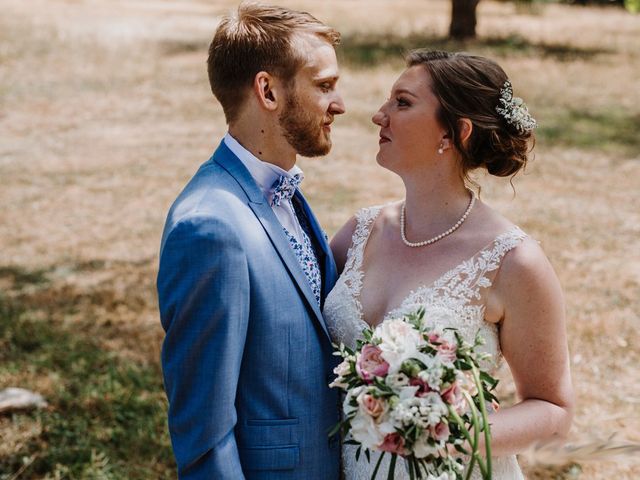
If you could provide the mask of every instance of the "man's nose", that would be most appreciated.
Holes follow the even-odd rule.
[[[346,112],[346,110],[344,102],[340,94],[336,92],[336,96],[335,98],[332,102],[330,106],[330,112],[335,115],[340,114],[342,114]]]

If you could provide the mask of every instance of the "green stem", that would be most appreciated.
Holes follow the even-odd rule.
[[[449,414],[454,420],[457,423],[466,439],[468,441],[470,445],[472,444],[472,440],[470,434],[468,430],[464,424],[464,422],[462,419],[453,408],[449,404],[448,406]]]
[[[483,386],[479,374],[477,367],[472,362],[472,370],[474,381],[478,390],[480,405],[480,410],[484,427],[485,446],[486,458],[486,471],[482,478],[486,479],[491,479],[492,470],[491,449],[491,442],[490,425],[487,412]]]
[[[465,476],[465,480],[470,480],[471,474],[476,461],[477,441],[476,439],[475,443],[471,436],[462,419],[453,408],[449,404],[448,408],[451,416],[458,425],[465,438],[470,444],[471,450],[469,465],[467,467],[467,472]],[[465,396],[465,398],[470,405],[470,408],[473,409],[474,407],[471,401],[470,397]]]
[[[371,480],[375,480],[383,458],[385,454],[385,452],[381,452],[375,467],[374,471],[373,471]]]
[[[470,410],[472,419],[473,432],[473,436],[471,458],[465,479],[465,480],[469,480],[471,477],[472,471],[475,464],[479,458],[478,451],[479,435],[480,427],[477,408],[468,392],[463,392],[465,399],[469,405]]]
[[[394,478],[396,461],[397,459],[397,454],[393,453],[391,459],[388,474],[387,480],[393,480]]]
[[[415,480],[414,465],[414,459],[413,457],[409,457],[409,458],[405,460],[408,464],[408,468],[409,472],[410,480]]]

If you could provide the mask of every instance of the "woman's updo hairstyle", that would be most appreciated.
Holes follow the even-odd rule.
[[[453,143],[462,156],[461,163],[463,174],[466,179],[469,171],[483,167],[492,175],[503,177],[514,175],[526,166],[529,149],[529,141],[533,138],[532,127],[523,129],[521,123],[509,122],[505,115],[497,112],[496,108],[501,106],[505,84],[508,80],[506,73],[497,63],[484,57],[461,53],[438,51],[416,50],[409,53],[406,59],[407,67],[423,66],[430,75],[432,91],[439,101],[438,118],[443,127],[447,129]],[[458,134],[460,118],[468,118],[473,124],[472,133],[464,146]]]

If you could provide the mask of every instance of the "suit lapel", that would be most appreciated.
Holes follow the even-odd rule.
[[[315,318],[329,339],[330,337],[322,316],[321,312],[306,276],[302,270],[279,221],[265,198],[263,193],[241,161],[222,143],[216,151],[213,158],[220,165],[234,178],[245,192],[249,200],[248,204],[260,222],[286,268],[314,313]],[[312,224],[317,223],[314,217]]]

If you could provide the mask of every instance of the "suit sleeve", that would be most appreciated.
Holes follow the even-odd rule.
[[[237,417],[234,403],[247,330],[249,307],[249,283],[246,257],[236,234],[230,226],[212,219],[192,219],[178,224],[167,235],[162,250],[157,284],[162,325],[166,333],[162,351],[162,364],[165,387],[169,402],[169,428],[180,479],[244,479],[234,433]]]

